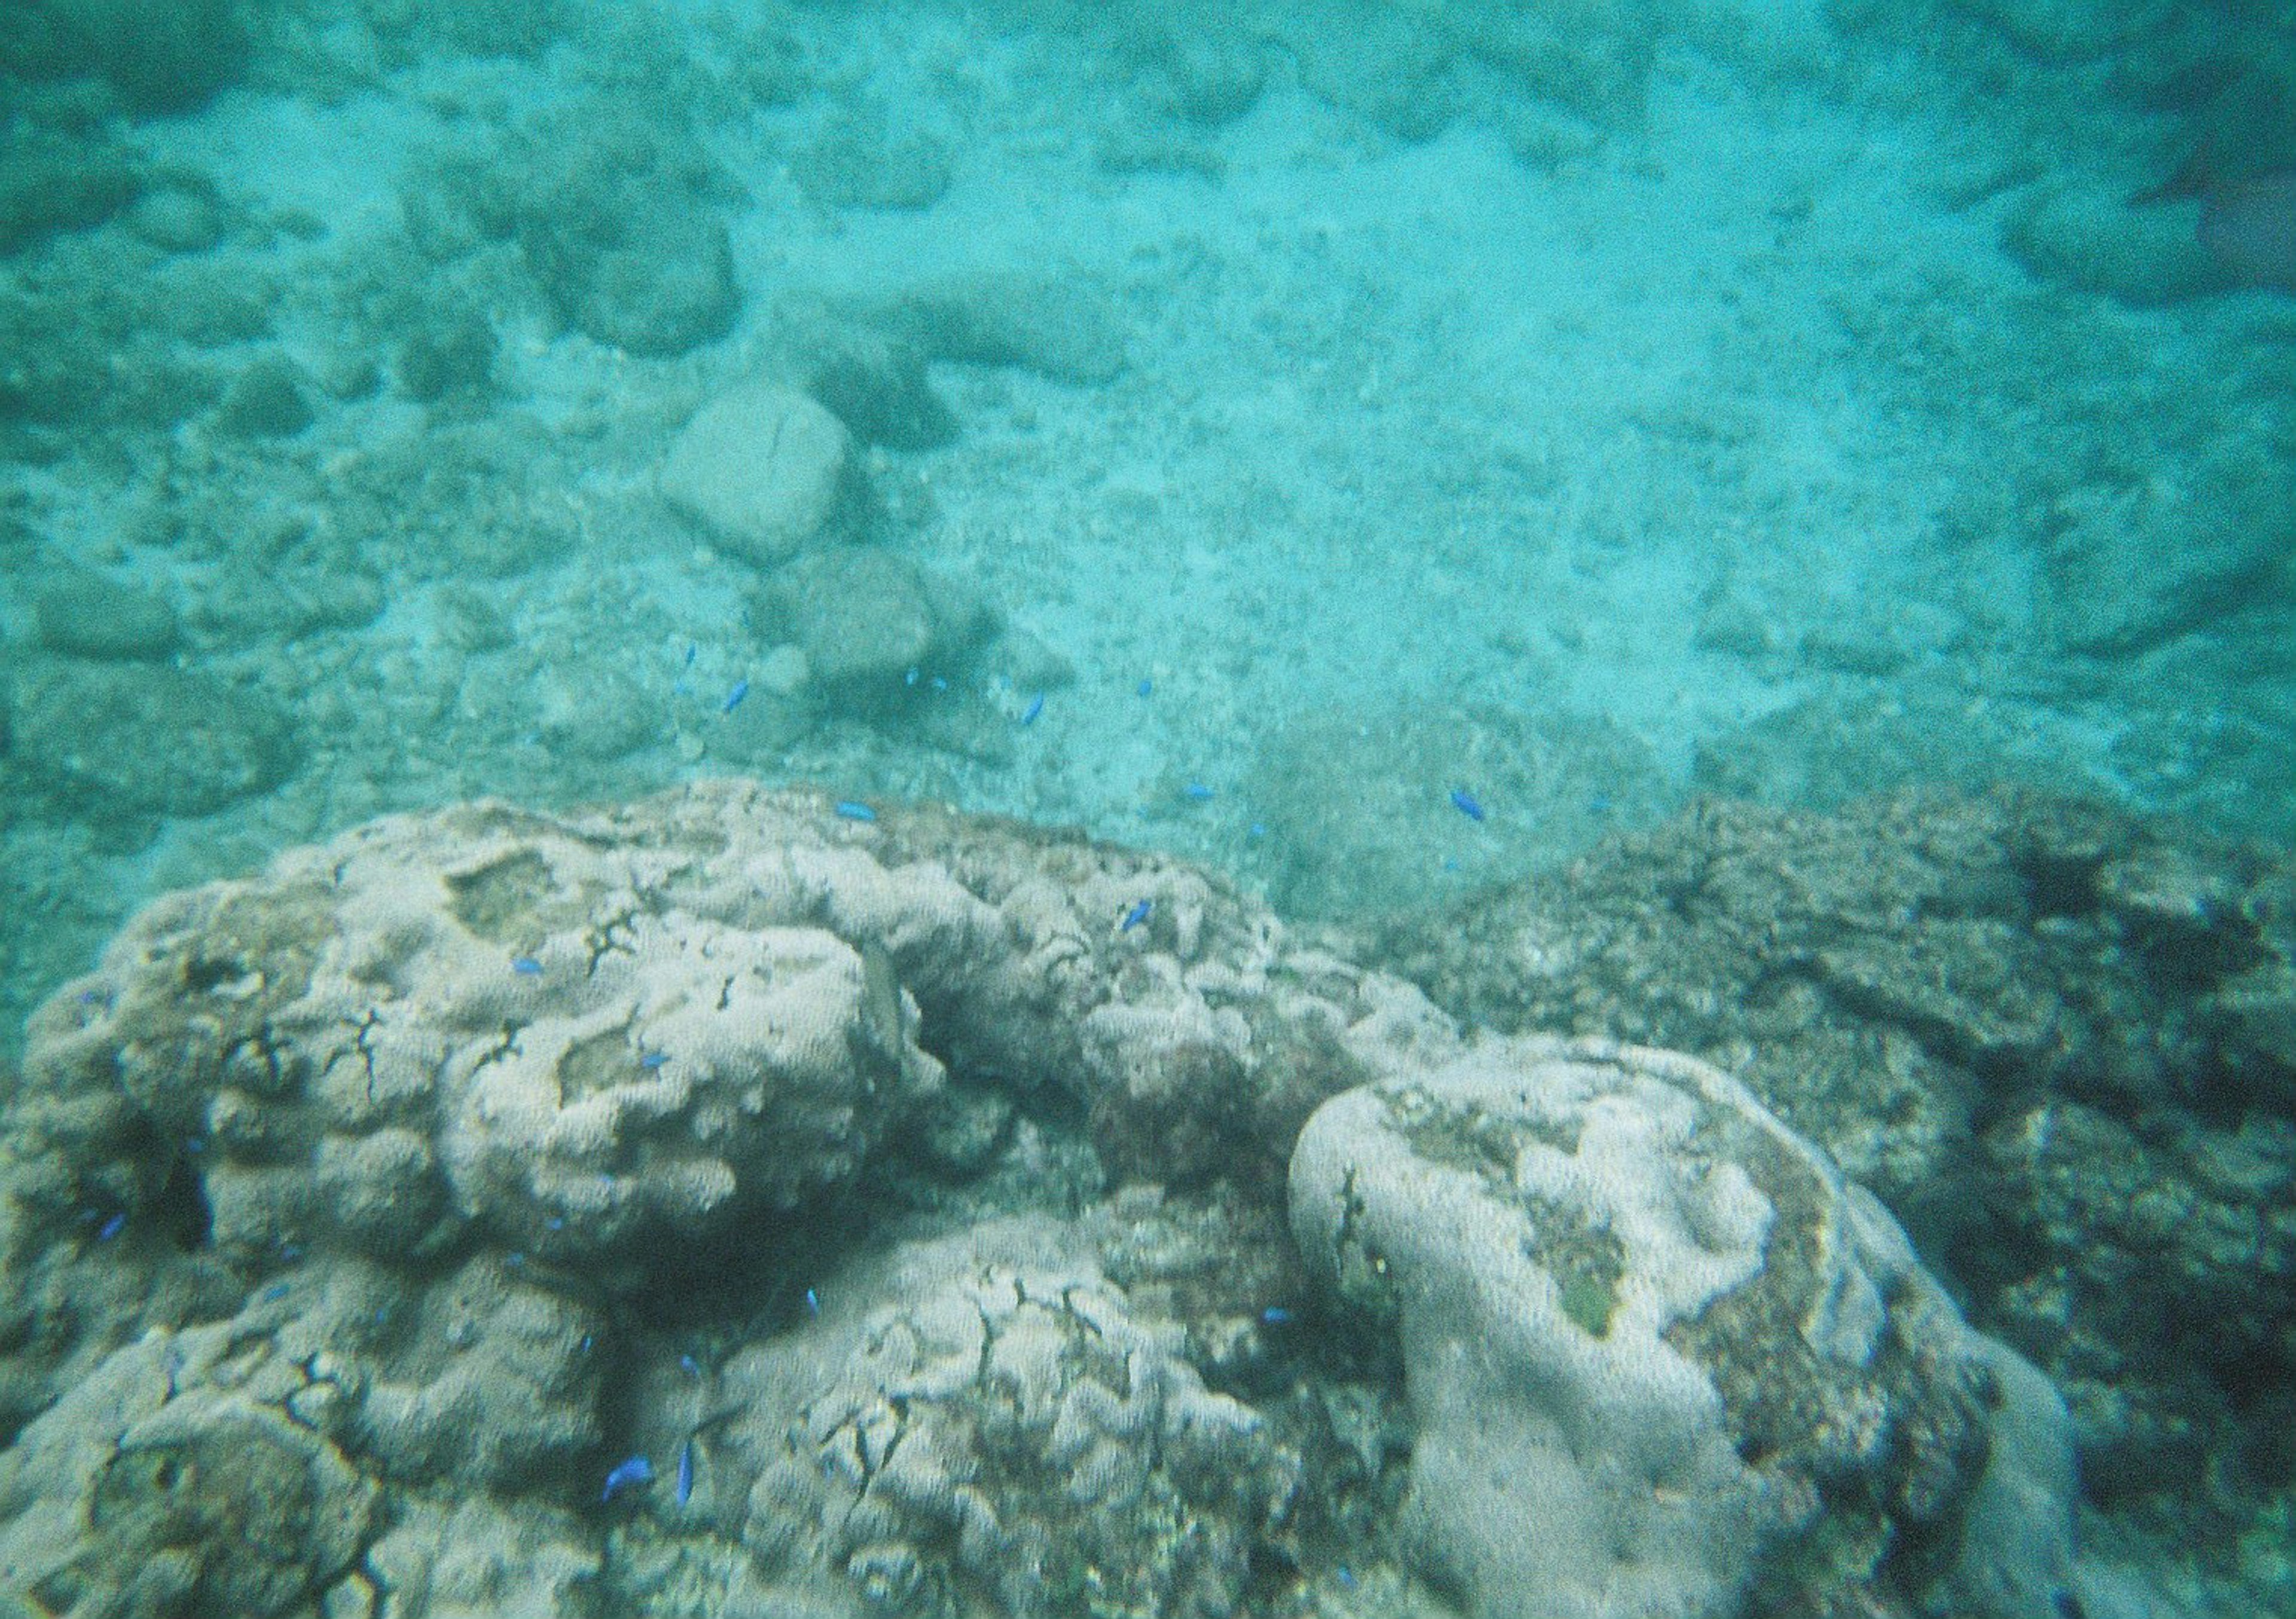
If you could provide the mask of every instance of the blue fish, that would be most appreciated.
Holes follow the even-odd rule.
[[[809,1287],[804,1292],[804,1301],[809,1315],[818,1317],[820,1311],[820,1305],[816,1289]]]
[[[1147,920],[1152,912],[1152,900],[1144,897],[1136,902],[1120,920],[1119,928],[1119,933],[1128,932],[1140,926]]]
[[[529,956],[517,956],[512,958],[510,964],[512,971],[521,976],[540,976],[544,970],[538,959]]]
[[[1184,795],[1193,800],[1206,801],[1215,797],[1215,789],[1210,786],[1202,782],[1191,781],[1183,789]]]
[[[1290,1310],[1280,1306],[1270,1306],[1260,1312],[1260,1320],[1264,1325],[1281,1326],[1288,1324],[1292,1319]]]
[[[675,1482],[675,1499],[676,1505],[682,1509],[687,1505],[691,1499],[693,1483],[693,1450],[692,1439],[688,1439],[682,1445],[677,1457]]]
[[[639,1062],[640,1068],[648,1070],[658,1069],[666,1064],[668,1059],[668,1054],[663,1052],[651,1052],[641,1057]]]
[[[721,704],[721,714],[729,715],[740,705],[749,693],[750,684],[746,678],[741,678],[734,683]]]
[[[97,1240],[108,1242],[117,1237],[127,1222],[127,1214],[123,1212],[116,1212],[104,1221],[97,1233]]]
[[[1144,699],[1150,697],[1153,690],[1152,679],[1143,678],[1136,686],[1136,695]]]
[[[1464,788],[1454,788],[1450,793],[1450,802],[1459,812],[1472,821],[1481,822],[1486,819],[1486,812],[1477,798]]]
[[[855,822],[872,822],[878,819],[876,812],[868,804],[853,800],[840,800],[836,802],[833,807],[835,814],[840,818]]]
[[[1040,693],[1034,696],[1028,704],[1021,718],[1020,724],[1024,726],[1032,724],[1040,715],[1045,707],[1045,697]]]
[[[633,1456],[616,1466],[607,1474],[601,1500],[610,1503],[619,1492],[649,1484],[654,1476],[649,1459],[641,1454]]]

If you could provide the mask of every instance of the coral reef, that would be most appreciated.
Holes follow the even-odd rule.
[[[1226,1615],[1307,1585],[1444,1593],[1496,1615],[1527,1574],[1587,1614],[1622,1612],[1606,1584],[1688,1616],[1734,1613],[1748,1590],[1814,1613],[1857,1592],[1870,1612],[2047,1615],[2066,1554],[2052,1394],[1961,1325],[1884,1214],[1734,1082],[1685,1058],[1465,1036],[1413,987],[1297,941],[1267,909],[1177,862],[950,813],[713,782],[622,807],[551,816],[489,803],[383,821],[150,908],[36,1018],[0,1159],[1,1369],[0,1590],[66,1614],[582,1612],[581,1589],[633,1611],[698,1612],[703,1589],[754,1611]],[[1543,1484],[1554,1529],[1533,1557],[1499,1533]],[[1278,1235],[1289,1210],[1320,1294]]]
[[[1454,1012],[1503,1028],[1611,1034],[1698,1053],[1729,1068],[1888,1201],[1967,1291],[1978,1324],[2007,1338],[2058,1379],[2075,1411],[2087,1486],[2103,1499],[2162,1492],[2203,1474],[2231,1500],[2288,1467],[2257,1406],[2284,1403],[2296,1297],[2296,1180],[2289,1171],[2296,1067],[2286,1034],[2296,999],[2296,928],[2287,863],[2044,793],[2006,790],[1965,800],[1909,793],[1822,816],[1709,801],[1659,830],[1606,847],[1570,871],[1485,895],[1435,925],[1392,936],[1390,958]]]

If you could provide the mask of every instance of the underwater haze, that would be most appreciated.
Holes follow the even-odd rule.
[[[0,57],[0,1619],[426,1619],[483,1614],[862,1619],[2296,1619],[2296,19],[2261,0],[10,0]]]

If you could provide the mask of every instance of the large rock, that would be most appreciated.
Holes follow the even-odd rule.
[[[721,396],[703,406],[675,437],[660,474],[660,492],[675,508],[703,527],[722,545],[763,568],[779,564],[849,519],[857,504],[859,477],[847,429],[833,414],[805,395],[773,385],[752,385]]]
[[[48,650],[81,658],[156,662],[168,657],[178,646],[178,626],[173,609],[163,596],[69,564],[45,575],[31,590],[34,621],[39,643]]]
[[[291,713],[259,689],[165,666],[54,660],[32,664],[19,675],[11,695],[12,762],[48,805],[127,842],[141,839],[159,816],[202,816],[278,785],[300,765],[303,745]]]
[[[154,114],[179,113],[195,109],[243,72],[251,52],[237,8],[227,0],[30,0],[11,9],[6,29],[0,31],[0,70],[34,78],[95,75],[108,81],[135,111]]]
[[[602,343],[649,357],[675,356],[724,336],[732,330],[742,304],[726,225],[697,207],[669,206],[656,213],[639,210],[610,224],[553,215],[529,223],[522,238],[527,255],[545,291],[568,324]]]
[[[995,620],[983,602],[957,583],[885,549],[840,545],[809,552],[776,573],[760,593],[760,616],[772,634],[803,654],[809,683],[820,695],[862,710],[882,712],[915,690],[921,679],[950,674],[992,631]]]

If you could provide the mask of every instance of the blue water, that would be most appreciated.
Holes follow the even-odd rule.
[[[2296,522],[2296,304],[2195,239],[2210,188],[2296,165],[2296,33],[2260,11],[2163,10],[2135,24],[2108,0],[1333,4],[1194,6],[497,3],[433,16],[387,4],[27,0],[0,43],[0,1061],[21,1059],[23,1020],[146,903],[387,814],[492,797],[544,808],[623,800],[720,775],[816,785],[850,805],[930,801],[1178,855],[1357,953],[1488,887],[1558,875],[1718,796],[1815,814],[1908,787],[1973,796],[2003,782],[2081,797],[2212,848],[2252,839],[2251,877],[2296,836],[2290,551]],[[2285,1445],[2257,1443],[2235,1488],[2182,1482],[2091,1503],[2092,1614],[2296,1613]],[[1457,1590],[1287,1574],[1256,1565],[1251,1612],[1437,1612]],[[2289,1220],[2285,1088],[2261,1083],[2254,1218]],[[2285,1361],[2221,1378],[2234,1409],[2284,1418]],[[2240,1308],[2296,1320],[2275,1257]],[[689,1459],[661,1454],[652,1488],[693,1489]],[[2268,880],[2241,898],[2277,949]],[[2169,1108],[2146,1127],[2230,1129]],[[2172,1467],[2232,1465],[2202,1443]],[[11,1397],[12,1435],[46,1396]]]

